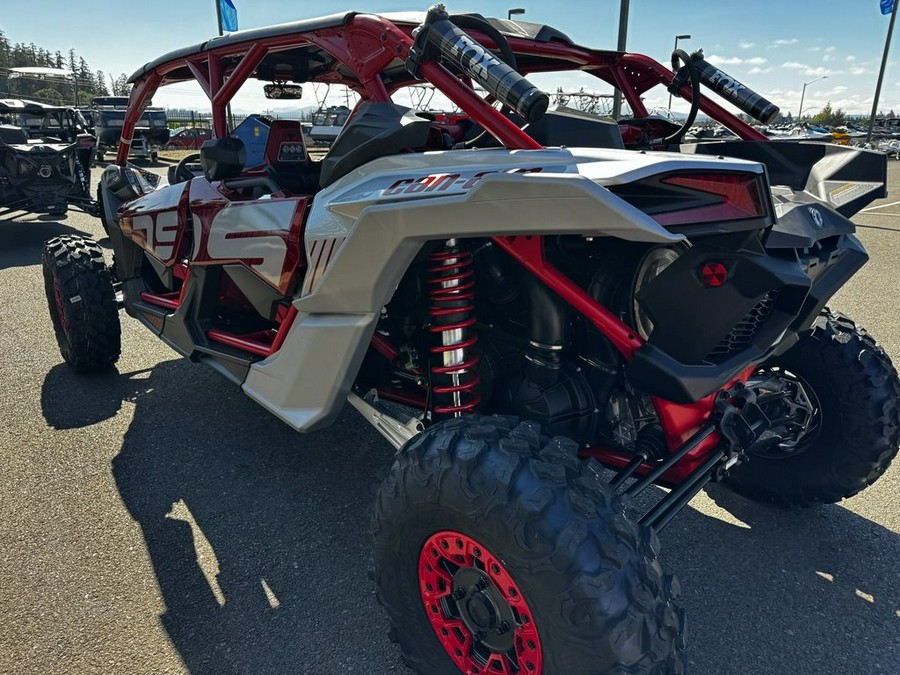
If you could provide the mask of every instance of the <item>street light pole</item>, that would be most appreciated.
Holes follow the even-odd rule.
[[[798,124],[802,119],[802,113],[806,87],[811,84],[823,79],[827,79],[828,75],[825,75],[803,84],[800,105],[798,115]]]
[[[674,45],[673,51],[676,51],[678,48],[678,44],[679,40],[686,40],[691,39],[691,35],[689,33],[684,35],[676,35]],[[673,97],[672,93],[670,92],[668,108],[671,113]]]
[[[872,111],[870,115],[869,124],[866,140],[867,144],[871,142],[883,81],[885,71],[895,22],[898,11],[898,6],[900,6],[900,1],[895,0],[893,6],[884,48],[882,60],[873,101]]]
[[[526,12],[524,8],[514,8],[508,10],[508,20],[511,20],[513,15],[522,15]]]
[[[629,9],[629,0],[620,0],[619,26],[617,51],[624,52],[626,48],[627,29]],[[617,122],[621,114],[622,98],[622,93],[617,87],[614,92],[612,117]]]

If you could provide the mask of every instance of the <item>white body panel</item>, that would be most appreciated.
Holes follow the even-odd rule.
[[[455,238],[554,233],[608,236],[651,243],[675,243],[685,237],[669,232],[644,213],[620,199],[604,187],[675,170],[764,172],[759,163],[666,153],[645,154],[619,150],[549,149],[517,152],[503,149],[399,155],[374,160],[346,175],[316,195],[305,230],[306,252],[329,250],[328,261],[323,268],[320,254],[308,261],[307,276],[294,303],[298,313],[280,352],[252,366],[242,387],[247,394],[297,430],[306,431],[326,425],[339,413],[365,354],[381,308],[386,304],[424,242]]]

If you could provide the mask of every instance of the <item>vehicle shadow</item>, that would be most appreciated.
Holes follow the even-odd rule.
[[[680,578],[688,616],[690,673],[708,675],[771,673],[842,675],[849,673],[895,673],[900,657],[900,536],[838,504],[792,510],[755,503],[717,484],[707,488],[704,513],[689,507],[661,534],[663,564]]]
[[[97,424],[115,416],[125,402],[136,402],[139,397],[147,393],[150,387],[148,380],[152,369],[144,369],[121,374],[115,367],[99,373],[78,374],[64,362],[52,367],[45,377],[41,391],[41,406],[44,417],[49,426],[58,430],[81,428]]]
[[[33,214],[25,214],[19,219],[0,221],[0,270],[8,268],[34,265],[40,263],[44,242],[52,237],[65,234],[71,234],[85,236],[91,235],[63,222],[55,220],[43,220]]]
[[[393,450],[353,412],[346,412],[333,427],[308,437],[295,433],[236,390],[224,386],[219,376],[180,359],[157,365],[148,372],[107,375],[83,381],[78,408],[68,402],[75,390],[68,376],[54,369],[47,377],[42,398],[45,418],[58,429],[90,424],[113,415],[123,400],[134,402],[134,417],[111,468],[124,505],[141,528],[166,609],[159,619],[190,672],[196,674],[246,673],[403,672],[399,657],[386,638],[387,627],[366,572],[369,555],[368,516],[377,476]]]
[[[350,409],[330,428],[311,435],[298,435],[212,373],[179,358],[142,371],[83,378],[58,365],[46,376],[41,398],[44,417],[57,430],[93,425],[116,414],[125,401],[134,405],[133,418],[111,470],[124,505],[140,527],[166,609],[159,619],[190,673],[198,674],[245,673],[405,672],[396,649],[386,638],[387,625],[367,575],[369,555],[368,515],[375,485],[392,449]],[[838,505],[792,511],[753,503],[714,485],[703,498],[703,512],[689,507],[661,534],[663,565],[682,579],[682,603],[688,611],[690,674],[703,675],[782,673],[828,675],[892,672],[899,661],[900,536]]]

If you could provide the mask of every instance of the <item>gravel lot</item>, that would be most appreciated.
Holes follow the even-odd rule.
[[[389,446],[350,409],[333,428],[308,436],[295,434],[212,372],[180,358],[123,313],[123,355],[114,373],[77,378],[61,362],[46,309],[39,260],[43,240],[63,232],[103,237],[99,221],[74,212],[60,223],[28,218],[0,224],[0,545],[0,674],[89,673],[405,673],[368,580],[368,509],[379,471],[391,454]],[[694,675],[777,673],[835,675],[897,672],[900,653],[900,465],[895,465],[873,488],[841,505],[790,511],[756,505],[715,486],[698,496],[662,535],[664,565],[680,577],[689,618],[689,657]],[[832,304],[862,323],[900,361],[900,285],[897,262],[900,251],[900,189],[900,162],[890,163],[891,197],[857,218],[872,260]]]

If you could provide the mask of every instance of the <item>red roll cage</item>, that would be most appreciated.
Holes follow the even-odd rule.
[[[164,56],[144,66],[129,79],[133,85],[116,162],[124,166],[135,126],[147,101],[160,86],[195,79],[211,101],[214,134],[220,138],[228,133],[225,108],[243,83],[253,75],[264,79],[258,69],[268,61],[272,66],[266,71],[292,81],[344,84],[365,100],[385,103],[396,90],[416,82],[403,65],[412,44],[411,33],[425,15],[381,15],[348,13],[226,35]],[[488,19],[508,41],[519,62],[521,74],[582,70],[619,89],[636,117],[649,115],[640,97],[656,85],[670,86],[674,76],[667,67],[642,54],[595,50],[575,45],[563,33],[539,24]],[[509,149],[540,148],[536,142],[475,92],[467,78],[459,78],[435,60],[422,63],[420,74]],[[764,135],[703,95],[698,109],[746,140],[767,140]],[[490,49],[498,48],[492,39],[482,32],[471,29],[472,36]],[[691,101],[691,88],[685,85],[680,92],[684,100]],[[284,56],[287,69],[277,70],[274,65]],[[307,67],[297,66],[306,58]]]

